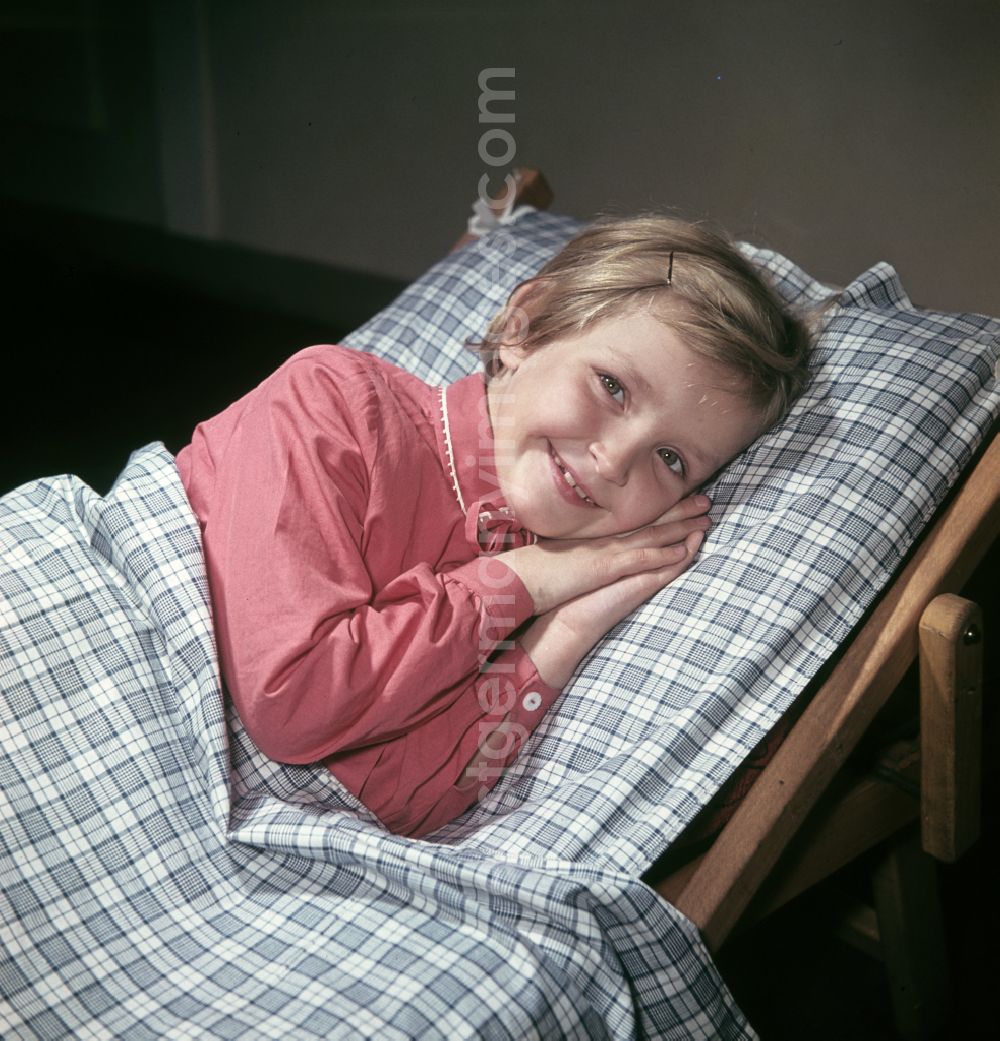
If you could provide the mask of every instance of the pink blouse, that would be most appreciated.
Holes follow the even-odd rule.
[[[190,444],[176,456],[180,475],[201,528],[223,679],[250,736],[266,755],[289,764],[321,761],[393,831],[420,837],[456,817],[492,787],[559,692],[542,681],[528,656],[507,637],[534,613],[530,593],[502,559],[487,554],[534,540],[517,524],[499,491],[484,380],[479,373],[438,389],[371,355],[326,344],[298,352],[252,392],[196,428]],[[488,744],[489,758],[477,781],[462,783],[462,773],[480,745],[506,718],[511,733]]]

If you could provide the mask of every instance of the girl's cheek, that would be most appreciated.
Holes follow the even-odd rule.
[[[663,515],[679,502],[683,496],[681,492],[659,485],[646,501],[644,513],[649,518],[643,523],[650,523]]]

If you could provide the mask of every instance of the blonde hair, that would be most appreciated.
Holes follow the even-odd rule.
[[[703,225],[658,215],[645,215],[623,219],[602,219],[579,233],[533,277],[513,291],[504,308],[493,319],[481,343],[475,345],[483,354],[488,378],[504,372],[499,348],[537,349],[561,337],[580,332],[595,323],[648,306],[655,316],[683,337],[686,347],[736,376],[765,430],[783,417],[807,382],[810,335],[807,321],[791,313],[761,270],[740,253],[730,240]],[[525,303],[514,306],[515,295]]]

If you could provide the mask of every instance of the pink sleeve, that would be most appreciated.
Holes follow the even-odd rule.
[[[542,681],[529,656],[514,645],[495,656],[484,673],[471,682],[468,694],[452,711],[415,728],[398,740],[333,758],[328,766],[380,819],[390,831],[421,838],[456,818],[491,791],[561,692]],[[479,750],[484,752],[482,763],[470,778],[465,769]],[[501,723],[507,723],[507,732],[497,731]]]
[[[441,573],[419,564],[375,592],[363,556],[370,475],[379,451],[382,421],[370,371],[358,364],[341,371],[308,359],[293,359],[255,391],[232,428],[216,474],[205,544],[220,656],[227,685],[249,734],[266,755],[283,762],[315,762],[339,752],[397,738],[451,708],[466,692],[483,656],[532,614],[533,604],[522,582],[498,559],[479,558]],[[509,596],[492,595],[499,584]]]

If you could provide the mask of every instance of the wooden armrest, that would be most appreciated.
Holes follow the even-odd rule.
[[[798,831],[784,851],[780,865],[764,882],[735,927],[735,933],[766,917],[800,894],[836,872],[919,817],[920,756],[916,740],[899,740],[885,749],[872,770],[865,771],[849,769],[842,771],[824,794],[815,811]],[[681,866],[654,887],[668,901],[675,904],[701,864],[711,854],[711,850]]]
[[[920,624],[921,827],[923,849],[941,861],[955,862],[979,837],[982,742],[982,617],[977,605],[959,596],[946,593],[934,599],[923,613]]]

